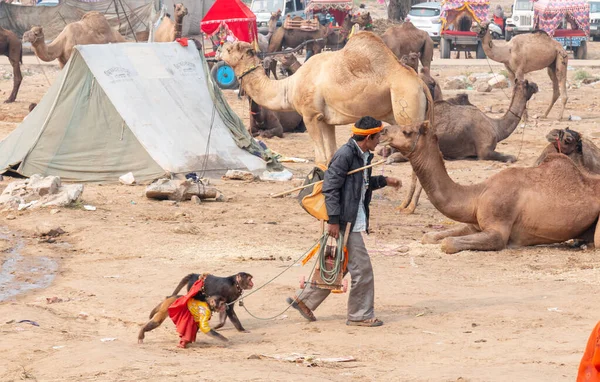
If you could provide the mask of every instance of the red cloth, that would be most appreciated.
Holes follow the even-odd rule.
[[[183,37],[181,38],[177,38],[175,41],[180,43],[181,46],[187,47],[188,45],[188,38]]]
[[[503,28],[504,20],[500,17],[498,17],[494,15],[493,19],[495,24],[499,26],[501,28]]]
[[[170,317],[176,326],[177,327],[177,331],[180,335],[181,340],[188,342],[195,342],[198,329],[198,325],[195,321],[187,306],[188,300],[194,297],[202,288],[204,284],[204,278],[200,278],[195,282],[186,295],[179,298],[167,309]]]
[[[590,335],[583,357],[582,357],[578,372],[577,382],[596,382],[600,381],[600,322],[598,322]]]
[[[204,17],[200,24],[200,30],[206,34],[211,36],[218,32],[221,24],[225,24],[234,36],[241,41],[252,43],[258,39],[256,16],[241,0],[216,0]]]

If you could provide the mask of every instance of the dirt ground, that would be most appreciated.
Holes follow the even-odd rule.
[[[275,199],[267,195],[294,187],[312,167],[313,163],[286,165],[297,179],[281,183],[214,180],[214,184],[231,200],[227,202],[181,203],[176,205],[145,199],[143,186],[85,185],[82,202],[98,207],[94,212],[78,207],[36,211],[0,212],[0,353],[0,380],[76,381],[287,381],[303,379],[329,381],[573,381],[590,331],[599,319],[597,297],[600,292],[600,263],[596,251],[560,245],[510,249],[497,252],[463,252],[453,255],[442,254],[438,246],[419,243],[423,233],[453,225],[423,197],[414,215],[403,215],[396,210],[410,181],[410,164],[386,165],[375,172],[400,177],[406,184],[400,192],[388,188],[377,192],[372,203],[371,234],[366,239],[375,271],[377,317],[386,323],[377,329],[345,326],[346,295],[332,295],[316,312],[318,322],[308,323],[293,309],[273,321],[252,318],[241,306],[235,308],[248,333],[238,333],[228,322],[221,333],[230,339],[226,347],[199,333],[198,343],[186,350],[176,348],[178,336],[170,319],[147,335],[144,345],[137,345],[137,333],[152,308],[189,272],[208,272],[223,276],[245,271],[252,274],[258,287],[277,275],[313,245],[319,234],[319,224],[302,210],[293,196]],[[548,119],[533,119],[499,144],[498,151],[518,156],[518,161],[511,165],[487,161],[454,161],[445,163],[452,178],[463,184],[474,184],[510,166],[530,166],[546,144],[544,136],[552,128],[573,128],[599,144],[598,113],[600,91],[592,85],[578,87],[571,69],[568,109],[565,114],[582,117],[582,121],[555,121],[559,108],[555,108]],[[25,78],[16,104],[0,104],[0,139],[8,135],[26,115],[29,104],[40,100],[59,71],[55,66],[24,66]],[[245,301],[246,308],[256,316],[269,317],[286,309],[285,298],[297,288],[299,278],[310,273],[312,262],[305,267],[295,266]],[[265,141],[270,148],[285,155],[315,159],[308,134],[293,134]],[[253,357],[292,353],[325,357],[354,356],[355,362],[308,365]],[[472,103],[498,117],[510,104],[503,90],[485,94],[468,91]],[[551,83],[544,70],[529,76],[541,89],[530,102],[530,116],[541,116],[551,98]],[[433,70],[439,80],[455,75],[490,71],[487,67],[442,67]],[[59,226],[67,232],[54,243],[41,242],[35,235],[38,226]],[[246,104],[231,91],[226,94],[234,110],[248,122]],[[0,80],[0,98],[6,98],[13,83],[7,79]],[[337,128],[339,144],[350,138],[349,125]],[[590,54],[599,55],[600,43],[591,43]],[[10,70],[6,60],[0,62],[0,70]],[[600,75],[600,71],[588,67],[587,73]],[[14,179],[5,177],[0,190]],[[49,304],[53,296],[64,301]],[[20,320],[35,320],[36,326]],[[550,205],[547,218],[553,219]],[[444,91],[446,97],[457,91]]]

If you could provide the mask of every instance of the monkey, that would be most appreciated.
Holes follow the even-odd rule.
[[[217,295],[222,296],[225,300],[226,304],[229,304],[236,300],[242,295],[243,291],[252,289],[254,285],[252,281],[253,276],[244,272],[239,273],[228,277],[219,277],[211,275],[207,275],[204,284],[204,289],[194,296],[195,299],[203,301],[206,295]],[[152,310],[149,317],[150,319],[140,330],[138,336],[138,343],[142,344],[145,337],[145,333],[159,327],[169,315],[167,310],[175,300],[180,297],[178,293],[186,284],[188,292],[191,287],[199,278],[201,274],[191,273],[183,278],[170,296],[169,296]],[[249,332],[243,328],[235,312],[233,305],[227,305],[225,311],[219,311],[219,324],[214,327],[214,330],[220,329],[225,323],[228,316],[233,325],[239,332]]]
[[[229,341],[226,337],[216,331],[209,326],[208,322],[211,318],[212,312],[224,312],[226,308],[226,300],[224,297],[216,295],[212,295],[204,298],[207,301],[196,301],[191,303],[190,313],[193,310],[192,316],[198,325],[198,329],[204,333],[225,342]],[[187,347],[188,342],[182,338],[181,339],[178,347],[183,348]],[[190,307],[189,302],[187,307]],[[206,311],[207,307],[209,311]]]

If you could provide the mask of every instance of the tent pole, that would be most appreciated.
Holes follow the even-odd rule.
[[[136,42],[138,42],[137,37],[133,29],[126,11],[124,6],[122,0],[118,0],[122,7],[124,15],[129,26],[132,34],[133,35]],[[112,0],[116,2],[117,0]]]

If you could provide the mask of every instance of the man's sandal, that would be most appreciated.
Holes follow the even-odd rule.
[[[355,321],[347,320],[346,325],[351,326],[352,326],[375,327],[384,325],[382,321],[376,318],[371,318],[373,319],[369,319],[360,321]]]
[[[302,301],[288,297],[286,300],[287,303],[291,305],[294,309],[298,310],[301,315],[306,319],[310,321],[315,321],[317,320],[313,313]]]

